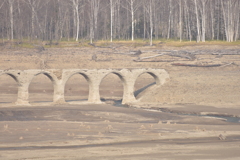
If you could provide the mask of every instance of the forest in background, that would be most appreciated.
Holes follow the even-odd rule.
[[[153,39],[170,39],[203,42],[207,40],[221,40],[231,42],[239,40],[240,36],[240,0],[1,0],[0,5],[0,36],[2,39],[15,40],[24,40],[26,39],[30,41],[37,40],[45,41],[88,40],[92,43],[98,40],[131,40],[138,39],[149,40],[151,46]]]

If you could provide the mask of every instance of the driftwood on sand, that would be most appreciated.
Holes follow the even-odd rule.
[[[219,66],[223,67],[234,64],[232,61],[231,63],[223,64],[193,64],[179,63],[172,63],[172,65],[177,66],[181,66],[196,67],[221,67]]]
[[[139,58],[133,61],[137,62],[141,62],[139,61],[143,62],[143,60],[154,58],[165,55],[169,56],[176,57],[184,58],[190,60],[194,60],[196,59],[195,55],[185,51],[184,53],[183,51],[179,52],[174,50],[172,51],[160,51],[162,52],[157,51],[155,51],[159,53],[156,55],[145,57]],[[150,62],[159,62],[157,61],[155,59]]]

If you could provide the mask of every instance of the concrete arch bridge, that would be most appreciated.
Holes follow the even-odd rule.
[[[14,103],[17,105],[29,105],[29,86],[34,77],[40,74],[46,75],[52,82],[54,90],[53,97],[53,103],[60,104],[65,103],[64,93],[65,85],[69,78],[76,74],[80,74],[84,76],[87,81],[89,85],[88,103],[92,103],[94,104],[101,103],[99,91],[99,87],[102,80],[108,75],[112,73],[117,75],[121,79],[123,86],[123,94],[122,103],[124,104],[131,103],[136,101],[134,94],[134,85],[137,78],[141,75],[145,73],[150,74],[154,78],[157,85],[163,85],[168,78],[169,78],[169,74],[163,69],[91,69],[93,70],[87,69],[51,69],[49,70],[0,70],[0,76],[5,74],[10,76],[17,82],[18,86],[18,90],[17,101]]]

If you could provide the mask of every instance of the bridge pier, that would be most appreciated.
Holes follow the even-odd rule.
[[[33,77],[33,75],[29,74],[26,72],[19,72],[19,74],[15,76],[16,80],[18,84],[18,92],[17,101],[14,103],[17,105],[30,105],[29,102],[29,85]]]
[[[28,84],[20,84],[18,87],[18,92],[17,101],[14,103],[17,105],[30,105],[29,102],[29,95],[28,88]]]
[[[62,80],[58,80],[60,81],[55,81],[54,84],[54,89],[53,102],[56,104],[62,104],[66,103],[64,96],[65,85],[62,83]]]
[[[93,78],[93,76],[89,82],[89,93],[88,102],[91,103],[98,104],[102,103],[100,99],[100,95],[99,91],[100,81],[101,83],[100,79],[96,78]]]
[[[134,87],[135,81],[133,79],[129,78],[127,79],[125,79],[127,80],[123,83],[124,87],[123,95],[122,104],[127,104],[136,102],[136,99],[134,95]]]

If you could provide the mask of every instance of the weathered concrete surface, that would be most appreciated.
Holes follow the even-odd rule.
[[[65,103],[64,92],[65,85],[69,78],[76,74],[80,74],[84,76],[87,81],[89,85],[89,92],[88,103],[96,104],[101,103],[99,91],[99,87],[101,82],[108,74],[112,73],[117,75],[121,80],[124,88],[122,102],[123,104],[132,103],[136,101],[134,94],[134,85],[138,77],[143,74],[147,73],[153,76],[155,80],[157,85],[163,85],[168,78],[169,78],[169,74],[163,69],[118,69],[120,70],[114,69],[101,69],[97,70],[79,69],[62,69],[64,70],[56,69],[49,70],[0,70],[0,76],[6,74],[10,76],[15,79],[18,84],[18,97],[15,105],[29,105],[29,86],[33,78],[39,74],[43,74],[47,76],[52,82],[54,90],[53,101],[56,104],[60,104]]]

